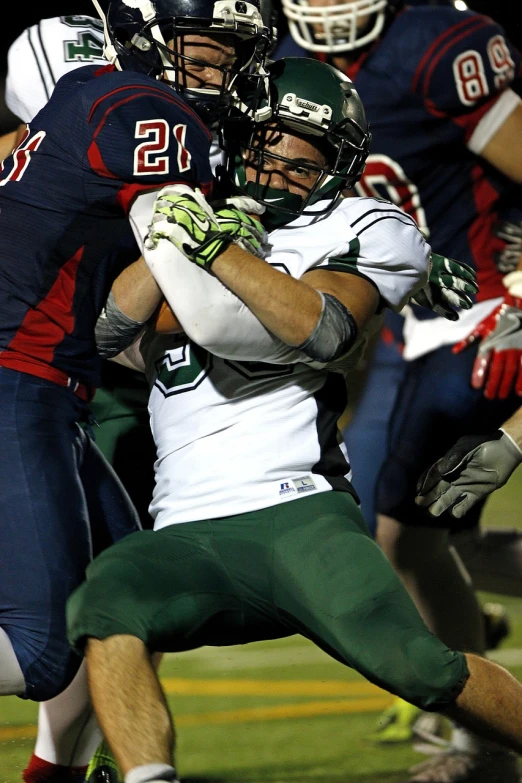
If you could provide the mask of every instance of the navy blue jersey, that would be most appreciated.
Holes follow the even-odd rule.
[[[406,8],[395,17],[383,36],[345,72],[355,83],[364,104],[373,137],[370,154],[363,177],[357,188],[361,195],[377,195],[393,201],[416,219],[421,228],[427,228],[429,241],[435,251],[469,263],[477,269],[480,289],[477,300],[505,295],[501,277],[517,263],[506,239],[497,235],[504,221],[515,223],[522,221],[522,189],[497,171],[472,151],[472,139],[482,119],[511,95],[506,90],[520,70],[520,55],[507,40],[501,27],[486,16],[449,7],[419,6]],[[285,39],[275,57],[299,54],[294,43]]]
[[[209,160],[211,135],[191,108],[168,86],[143,75],[87,65],[60,79],[48,104],[36,115],[18,149],[5,161],[0,176],[0,364],[54,380],[58,372],[90,385],[96,384],[99,367],[93,328],[116,275],[140,255],[127,217],[133,199],[142,192],[182,181],[208,192],[212,178]]]

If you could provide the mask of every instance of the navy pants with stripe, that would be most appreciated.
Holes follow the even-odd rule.
[[[86,405],[70,391],[51,382],[16,371],[0,368],[0,624],[9,637],[26,681],[26,697],[39,701],[51,698],[61,692],[73,679],[81,660],[70,648],[66,638],[65,615],[66,600],[83,579],[86,567],[94,554],[139,527],[137,515],[117,476],[79,423],[86,415]]]

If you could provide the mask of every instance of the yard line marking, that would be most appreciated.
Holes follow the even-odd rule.
[[[279,705],[266,707],[258,707],[180,715],[174,719],[177,726],[205,725],[212,724],[252,722],[333,715],[338,714],[372,712],[378,711],[388,708],[394,699],[389,695],[383,697],[359,699],[319,701],[300,704]]]
[[[168,694],[187,695],[220,696],[244,695],[253,696],[326,696],[338,697],[342,696],[387,695],[387,692],[367,681],[319,680],[275,680],[253,679],[202,679],[172,678],[161,678],[162,685]]]
[[[37,731],[36,725],[30,724],[24,725],[6,727],[0,727],[0,741],[7,741],[19,739],[33,738],[36,737]]]
[[[175,725],[179,727],[190,726],[201,726],[213,724],[260,722],[293,718],[305,718],[353,713],[378,712],[389,707],[393,700],[391,695],[369,698],[320,701],[297,704],[279,705],[264,707],[243,708],[231,710],[210,711],[192,714],[184,714],[174,717]],[[31,724],[23,726],[0,727],[0,741],[32,738],[36,737],[36,726]]]

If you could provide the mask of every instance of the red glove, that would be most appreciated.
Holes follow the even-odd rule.
[[[473,344],[478,340],[482,341],[473,366],[471,382],[473,389],[484,389],[484,394],[487,399],[505,399],[513,392],[522,397],[522,297],[513,295],[508,292],[500,305],[482,321],[474,329],[466,338],[453,346],[452,353],[458,353]],[[522,272],[511,273],[522,276]]]

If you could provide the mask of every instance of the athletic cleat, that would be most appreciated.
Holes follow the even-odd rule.
[[[500,644],[511,632],[511,626],[508,614],[504,606],[499,603],[488,602],[483,605],[482,611],[485,627],[486,650],[496,650]]]
[[[86,775],[86,783],[121,783],[122,779],[120,776],[118,767],[106,742],[102,741],[93,755],[89,764]]]
[[[410,741],[414,738],[413,726],[421,713],[420,709],[397,697],[389,708],[383,712],[379,718],[377,727],[375,732],[367,738],[371,741],[381,743],[397,743]]]
[[[119,779],[117,770],[106,765],[102,765],[95,768],[91,775],[86,779],[86,783],[118,783]]]
[[[414,744],[414,749],[429,754],[445,749],[449,746],[449,739],[445,739],[445,735],[449,735],[449,731],[450,725],[448,720],[438,713],[428,712],[420,712],[419,716],[415,721],[412,728],[414,740],[420,740],[424,745],[417,743]]]
[[[434,756],[410,769],[411,776],[407,783],[520,783],[517,757],[509,752],[481,753],[469,753],[460,751],[450,750]]]

